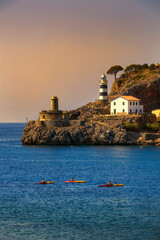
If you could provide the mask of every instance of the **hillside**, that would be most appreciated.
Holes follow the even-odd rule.
[[[147,67],[144,69],[134,70],[123,73],[116,81],[114,81],[111,91],[109,95],[109,101],[108,106],[104,107],[106,108],[101,107],[99,103],[95,102],[89,103],[77,109],[70,111],[69,115],[71,119],[75,119],[84,120],[88,118],[92,118],[95,115],[102,114],[109,114],[110,112],[110,100],[115,97],[121,95],[131,95],[140,99],[141,99],[141,104],[143,104],[144,108],[144,112],[149,113],[153,110],[155,109],[159,109],[160,107],[160,67],[156,68],[155,68],[153,64],[151,67]],[[142,67],[146,65],[145,63]],[[140,66],[142,65],[138,65],[136,66]]]
[[[144,111],[149,113],[151,110],[155,109],[160,108],[160,67],[158,68],[148,68],[141,70],[130,71],[122,74],[113,84],[110,95],[109,96],[109,100],[116,96],[123,95],[132,95],[137,98],[141,99],[141,104],[145,105],[144,106]]]

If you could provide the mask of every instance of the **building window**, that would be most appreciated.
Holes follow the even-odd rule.
[[[116,114],[116,109],[114,109],[114,114]]]
[[[132,105],[132,102],[130,102],[130,105]]]
[[[130,109],[130,113],[132,113],[132,109]]]
[[[133,105],[135,105],[135,102],[133,102]]]
[[[116,102],[114,102],[114,105],[116,105]]]
[[[142,113],[142,110],[140,108],[140,113]]]
[[[43,119],[45,119],[45,115],[43,115]]]
[[[122,102],[123,105],[125,105],[125,102]]]
[[[125,109],[123,109],[123,112],[125,112]]]
[[[137,101],[136,104],[137,106]]]

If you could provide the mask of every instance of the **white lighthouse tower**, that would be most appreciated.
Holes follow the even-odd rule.
[[[108,82],[104,73],[101,77],[100,83],[99,94],[99,100],[102,106],[105,106],[107,104],[108,96]]]

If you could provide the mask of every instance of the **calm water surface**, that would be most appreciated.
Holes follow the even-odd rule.
[[[150,146],[141,148],[137,146],[85,146],[77,147],[21,146],[21,135],[25,124],[1,124],[0,125],[0,240],[86,240],[90,239],[109,240],[160,240],[160,147]],[[124,187],[106,188],[98,188],[99,184],[105,184],[109,180],[112,182],[124,183]],[[78,180],[86,180],[87,184],[69,184],[62,182],[65,180],[70,180],[72,176]],[[40,181],[44,178],[49,181],[56,181],[56,184],[40,185],[34,184]]]

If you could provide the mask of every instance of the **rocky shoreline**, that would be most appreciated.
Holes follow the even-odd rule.
[[[23,135],[21,140],[23,145],[160,145],[160,134],[156,133],[146,133],[126,132],[124,128],[120,125],[114,126],[110,126],[104,123],[95,121],[88,122],[86,121],[81,122],[77,125],[75,124],[70,126],[64,127],[48,127],[45,122],[35,121],[31,121],[27,123],[23,131]]]

